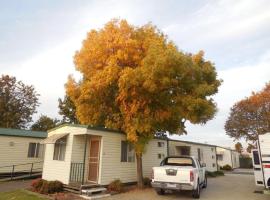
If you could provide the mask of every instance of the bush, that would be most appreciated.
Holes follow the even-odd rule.
[[[222,171],[217,171],[214,173],[218,176],[224,176],[224,172]]]
[[[143,179],[143,183],[145,187],[151,187],[151,179],[147,177],[144,177]]]
[[[35,192],[39,192],[39,191],[43,184],[44,180],[40,178],[36,179],[31,182],[31,186]]]
[[[228,165],[223,165],[225,166],[221,167],[221,170],[230,171],[232,170],[232,167],[231,166],[227,164]]]
[[[109,192],[122,192],[123,190],[123,186],[122,182],[118,179],[113,181],[108,185],[108,186],[107,188]]]
[[[224,172],[220,171],[213,171],[215,172],[206,171],[206,175],[207,177],[211,177],[224,176]]]
[[[50,194],[63,191],[63,184],[59,181],[49,181],[41,179],[36,179],[32,181],[31,186],[32,186],[34,191],[43,194]]]
[[[217,176],[214,172],[206,171],[206,176],[209,177],[216,177]]]

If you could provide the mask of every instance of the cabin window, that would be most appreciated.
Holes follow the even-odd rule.
[[[165,157],[165,155],[160,153],[158,155],[158,159],[164,159]]]
[[[164,142],[158,142],[158,147],[164,147],[165,146]]]
[[[214,148],[211,148],[211,151],[214,152]]]
[[[65,159],[66,145],[67,137],[62,138],[58,139],[54,145],[54,153],[53,160],[57,160],[64,161]]]
[[[223,159],[223,155],[219,154],[216,155],[218,161],[222,161]]]
[[[216,156],[212,155],[212,159],[215,159],[215,157]]]
[[[121,141],[121,162],[135,162],[135,153],[133,145],[129,143],[126,141]]]
[[[216,167],[216,164],[214,163],[213,162],[212,167]]]
[[[29,143],[28,152],[28,157],[31,158],[41,158],[43,157],[43,153],[44,145],[39,143]]]

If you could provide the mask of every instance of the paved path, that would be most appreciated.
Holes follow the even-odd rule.
[[[32,180],[20,180],[18,181],[2,182],[0,182],[0,192],[4,192],[11,191],[19,189],[25,189],[30,188],[30,185]]]
[[[270,195],[259,194],[253,193],[256,189],[254,182],[254,176],[250,175],[245,175],[227,174],[227,176],[208,179],[208,188],[203,190],[201,194],[201,199],[204,200],[270,200]],[[187,200],[192,199],[190,192],[182,192],[170,194],[167,194],[163,196],[158,196],[153,189],[146,189],[142,191],[137,190],[126,193],[121,194],[112,196],[105,200],[177,200]]]

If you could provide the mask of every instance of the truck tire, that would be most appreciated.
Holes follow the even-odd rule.
[[[207,188],[207,177],[205,176],[204,182],[202,188]]]
[[[164,195],[165,193],[164,189],[156,189],[157,194],[160,195]]]
[[[192,194],[193,198],[198,199],[200,198],[200,188],[199,179],[197,182],[197,188],[192,191]]]

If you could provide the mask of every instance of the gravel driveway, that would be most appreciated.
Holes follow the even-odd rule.
[[[262,194],[254,193],[256,189],[254,185],[254,176],[250,175],[227,174],[226,176],[222,177],[208,179],[208,188],[202,190],[201,197],[202,200],[269,200],[270,196]],[[120,194],[121,195],[116,195],[106,198],[106,200],[174,200],[178,200],[182,199],[185,200],[192,199],[190,192],[182,192],[170,194],[167,194],[163,196],[158,196],[153,189],[146,189],[142,191],[137,190],[126,193]]]

